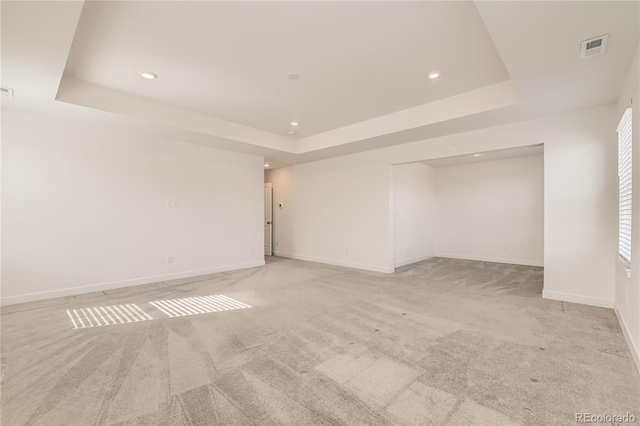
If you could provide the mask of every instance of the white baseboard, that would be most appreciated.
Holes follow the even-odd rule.
[[[632,337],[625,322],[623,317],[618,310],[617,306],[614,306],[614,311],[621,327],[623,334],[628,346],[634,361],[639,373],[640,373],[640,349]]]
[[[3,306],[69,296],[133,286],[154,283],[176,279],[186,278],[209,274],[256,267],[265,265],[265,260],[253,262],[201,269],[170,274],[146,277],[128,280],[117,281],[63,289],[5,297],[0,299],[0,305]]]
[[[428,254],[430,255],[425,255],[412,258],[411,259],[401,260],[394,263],[394,267],[399,267],[415,263],[432,258],[436,255],[433,254]]]
[[[462,255],[446,253],[436,253],[435,257],[447,258],[463,260],[482,261],[487,262],[509,264],[528,266],[534,266],[543,267],[544,265],[542,261],[526,260],[518,259],[502,258],[486,257],[482,256]]]
[[[306,261],[308,261],[346,267],[384,273],[394,273],[394,268],[388,267],[383,267],[371,265],[361,264],[353,262],[323,258],[280,252],[274,252],[274,256]]]
[[[573,303],[582,304],[599,307],[606,308],[614,308],[614,299],[606,299],[596,298],[567,293],[551,291],[547,290],[543,290],[542,295],[543,298]]]

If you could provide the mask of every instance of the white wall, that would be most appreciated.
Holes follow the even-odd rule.
[[[432,167],[423,163],[408,164],[393,166],[393,200],[394,266],[398,267],[433,257],[435,253],[436,212],[435,185],[436,170]]]
[[[381,271],[393,269],[393,221],[389,211],[394,208],[389,195],[393,191],[389,165],[544,143],[545,148],[544,216],[545,230],[544,237],[545,297],[600,306],[613,307],[615,280],[615,258],[611,255],[616,245],[616,147],[613,141],[615,106],[612,105],[411,143],[275,170],[268,174],[274,185],[274,203],[285,201],[284,211],[275,210],[274,223],[275,240],[283,244],[275,250],[290,256],[355,266]],[[350,247],[353,257],[357,252],[357,260],[348,258],[345,252],[346,245]]]
[[[632,167],[633,171],[632,182],[633,194],[632,217],[632,249],[631,278],[627,274],[627,267],[617,255],[617,248],[614,252],[616,259],[616,281],[615,308],[624,333],[639,370],[640,370],[640,104],[640,90],[639,86],[640,74],[640,48],[636,53],[617,104],[615,124],[619,122],[626,108],[630,107],[633,99],[632,128],[633,145],[632,150],[633,159]]]
[[[392,266],[389,200],[389,183],[391,176],[391,167],[387,165],[357,166],[344,157],[304,164],[268,171],[266,181],[273,183],[274,255],[391,273]]]
[[[544,246],[544,163],[542,154],[523,157],[436,168],[437,208],[437,233],[436,256],[444,257],[539,266],[543,266]]]
[[[2,119],[2,249],[2,302],[7,303],[91,291],[262,263],[262,159],[109,128],[97,128],[69,118],[38,116],[4,109]],[[512,147],[545,143],[545,297],[612,307],[615,293],[617,201],[615,128],[617,123],[616,106],[607,106],[422,141],[274,170],[268,174],[274,184],[274,236],[277,254],[380,271],[393,271],[393,237],[392,165]],[[165,209],[166,199],[179,201],[180,209]],[[175,264],[165,264],[169,253],[175,256]],[[636,319],[630,327],[639,327]]]
[[[613,307],[615,281],[615,265],[612,253],[616,252],[617,206],[617,151],[615,142],[614,107],[602,111],[602,115],[597,121],[581,123],[572,133],[555,135],[545,141],[545,282],[543,297],[610,308]]]
[[[2,109],[2,303],[6,304],[92,291],[264,264],[262,234],[263,196],[263,161],[261,157],[244,155],[115,129],[91,126],[78,119],[31,114],[22,111]],[[178,209],[166,209],[166,200],[179,201]],[[167,255],[174,255],[174,263],[167,264]]]

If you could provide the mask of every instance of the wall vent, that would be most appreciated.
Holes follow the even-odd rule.
[[[8,88],[0,87],[0,95],[4,98],[13,98],[14,96],[13,89]]]
[[[582,59],[603,54],[604,54],[607,46],[608,35],[603,35],[598,37],[587,40],[581,42],[581,57]]]

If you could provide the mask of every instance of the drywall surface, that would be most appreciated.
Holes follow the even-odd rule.
[[[55,118],[8,110],[3,111],[2,224],[2,293],[4,303],[103,289],[262,263],[262,208],[263,158],[227,152],[105,127],[91,126],[76,118]],[[617,202],[615,123],[616,107],[612,105],[448,136],[273,170],[266,174],[274,185],[274,232],[275,254],[384,272],[394,271],[394,209],[392,165],[520,146],[545,144],[544,223],[545,297],[612,308],[615,293]],[[178,209],[166,208],[165,201],[178,201]],[[168,255],[174,256],[174,264],[165,263]]]
[[[614,104],[538,119],[421,141],[310,163],[277,169],[266,174],[274,185],[274,203],[285,201],[283,210],[274,209],[274,238],[285,246],[276,247],[276,251],[288,256],[356,266],[379,271],[392,269],[394,262],[393,186],[390,165],[400,164],[521,146],[545,144],[544,165],[544,260],[545,272],[544,297],[599,306],[613,307],[615,280],[615,261],[617,216],[616,207],[617,197]],[[346,246],[357,252],[357,261],[347,258]]]
[[[398,267],[433,257],[435,252],[436,230],[436,197],[435,188],[436,170],[427,164],[419,163],[408,164],[393,166],[393,198],[394,266]]]
[[[7,304],[87,292],[264,264],[262,235],[263,201],[263,161],[261,157],[233,153],[135,133],[120,129],[91,126],[79,119],[34,114],[18,110],[2,109],[2,303]],[[173,256],[173,263],[168,263],[168,256]]]
[[[545,141],[545,282],[543,297],[604,307],[613,308],[615,280],[615,264],[613,254],[616,250],[617,210],[617,157],[615,139],[614,106],[601,110],[601,116],[591,121],[584,121],[569,132],[548,135]]]
[[[268,171],[267,182],[273,182],[273,201],[274,255],[383,272],[393,272],[391,249],[392,243],[390,231],[389,186],[391,167],[387,165],[360,166],[342,157]]]
[[[544,266],[544,163],[542,154],[509,159],[437,168],[436,173],[437,215],[437,232],[436,253],[437,257],[444,257],[538,266]]]
[[[640,104],[640,91],[639,87],[640,73],[640,48],[636,53],[618,101],[614,124],[617,125],[625,110],[635,104],[632,111],[632,135],[633,139],[632,152],[632,189],[633,193],[632,216],[632,254],[631,265],[626,264],[617,255],[617,249],[613,252],[616,258],[616,283],[615,304],[616,312],[620,320],[621,326],[629,345],[637,366],[640,371]],[[626,271],[631,268],[630,278]]]

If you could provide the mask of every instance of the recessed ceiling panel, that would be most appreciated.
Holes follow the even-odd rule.
[[[509,76],[493,44],[473,2],[159,2],[87,2],[84,7],[65,72],[67,76],[148,99],[284,135],[288,133],[291,121],[298,121],[296,137],[305,137],[508,80]],[[157,73],[158,79],[148,80],[140,77],[140,71]],[[434,70],[442,71],[442,77],[430,81],[425,75]]]

